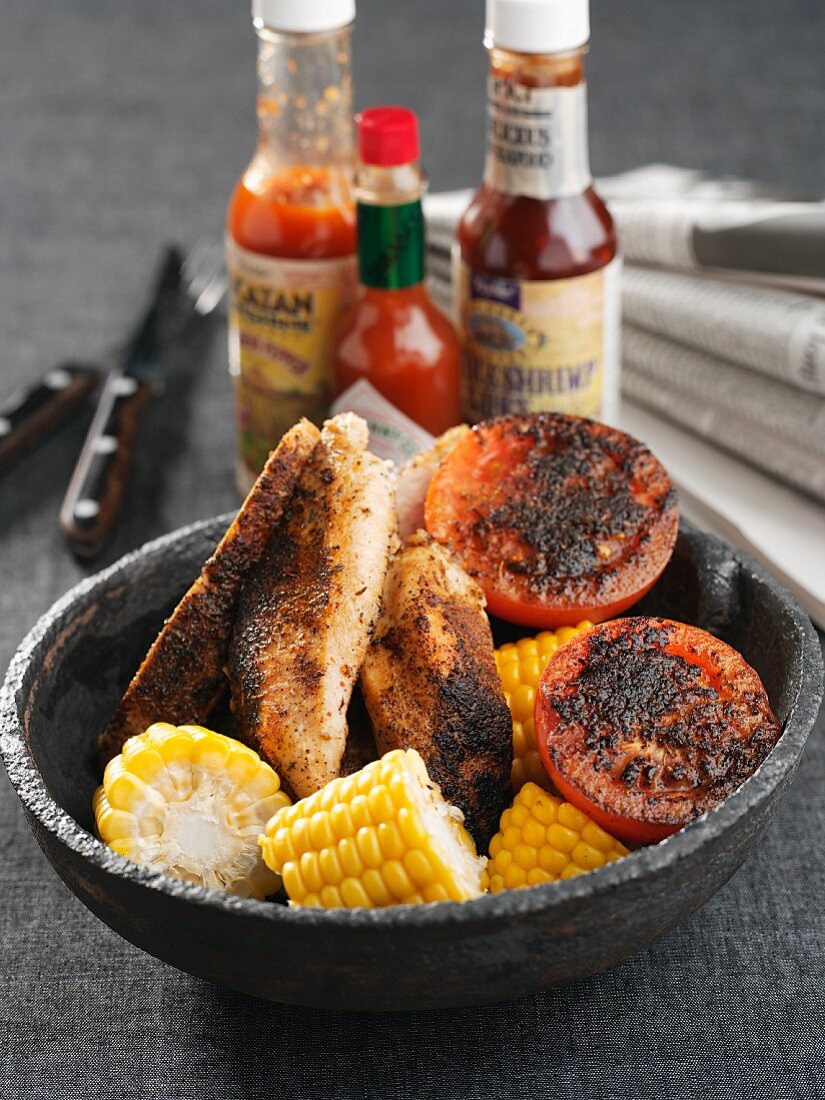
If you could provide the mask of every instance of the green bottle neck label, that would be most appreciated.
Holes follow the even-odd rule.
[[[421,199],[397,206],[380,206],[357,203],[359,277],[363,285],[376,288],[397,289],[421,283],[424,278],[424,226]]]

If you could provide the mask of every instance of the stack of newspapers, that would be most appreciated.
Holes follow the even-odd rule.
[[[820,501],[825,501],[825,202],[779,199],[746,182],[708,180],[696,172],[664,166],[652,166],[596,183],[616,219],[625,264],[622,287],[622,393],[626,400],[653,412]],[[455,224],[470,195],[456,192],[427,198],[431,287],[446,306],[450,299],[450,250]]]

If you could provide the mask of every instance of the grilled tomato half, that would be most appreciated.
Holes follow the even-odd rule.
[[[566,643],[549,663],[539,683],[535,714],[536,737],[542,761],[559,793],[613,835],[633,844],[654,843],[718,806],[754,772],[775,745],[781,731],[759,677],[737,651],[701,629],[662,618],[634,617],[602,624]]]
[[[660,576],[670,558],[678,530],[678,509],[674,490],[663,466],[644,445],[625,433],[598,422],[559,414],[509,415],[479,424],[455,445],[438,467],[428,490],[425,508],[425,526],[437,540],[447,545],[484,590],[490,612],[509,621],[529,626],[554,628],[587,619],[596,622],[618,615],[642,597]]]

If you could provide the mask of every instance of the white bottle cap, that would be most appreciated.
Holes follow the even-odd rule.
[[[340,28],[352,22],[355,16],[355,0],[252,0],[252,16],[256,25],[262,25],[272,30],[292,33],[321,32]]]
[[[485,44],[523,53],[558,53],[576,49],[588,41],[590,35],[589,18],[589,0],[487,0],[486,9]]]

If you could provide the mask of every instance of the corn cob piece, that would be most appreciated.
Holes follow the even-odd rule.
[[[316,793],[275,814],[259,841],[268,867],[281,877],[293,905],[330,908],[376,907],[450,900],[459,901],[479,896],[484,865],[464,827],[461,812],[444,801],[437,786],[429,778],[423,760],[416,750],[396,749],[349,776],[333,780]]]
[[[546,789],[551,789],[551,784],[540,759],[536,742],[533,716],[536,693],[540,677],[550,659],[561,645],[594,625],[585,619],[574,627],[563,627],[555,631],[543,631],[533,638],[524,638],[515,643],[505,644],[495,651],[496,664],[513,721],[513,760],[511,775],[513,790],[517,793],[526,782],[531,781]]]
[[[155,723],[140,735],[127,739],[122,751],[107,764],[102,785],[94,792],[93,807],[99,835],[113,850],[139,864],[183,880],[245,897],[263,898],[279,889],[279,879],[263,862],[256,840],[269,817],[291,802],[281,789],[279,775],[252,750],[229,737],[192,725],[176,727],[166,723]]]
[[[597,868],[628,854],[629,850],[598,826],[582,811],[543,790],[531,782],[526,782],[517,795],[512,806],[502,814],[499,831],[490,842],[490,858],[484,875],[484,884],[492,893],[570,878]]]

